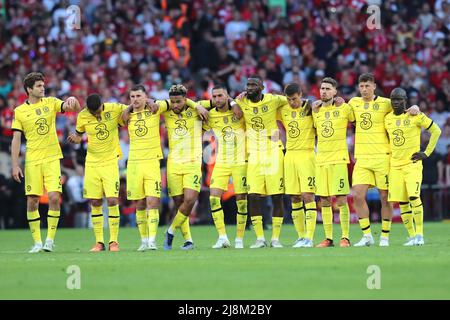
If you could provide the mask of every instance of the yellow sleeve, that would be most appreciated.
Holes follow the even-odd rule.
[[[82,112],[80,112],[77,117],[76,130],[76,131],[78,134],[82,134],[85,133],[85,121],[82,116]]]
[[[170,100],[159,100],[155,101],[159,106],[159,108],[157,113],[160,114],[166,112],[170,109]]]
[[[281,95],[277,95],[278,99],[278,104],[277,109],[282,107],[288,104],[287,98],[286,97]]]
[[[119,126],[123,126],[125,125],[122,118],[122,113],[126,108],[127,110],[128,106],[124,104],[117,103],[116,106],[116,107],[118,111],[118,122]]]
[[[209,110],[213,108],[212,103],[212,101],[210,100],[201,100],[196,103],[199,104],[205,108],[205,109]]]
[[[346,105],[348,109],[349,116],[348,118],[350,122],[355,122],[355,116],[353,110],[353,108],[348,104],[346,104]]]
[[[186,105],[191,108],[196,108],[194,107],[198,104],[196,102],[190,99],[186,99]]]
[[[441,135],[441,130],[437,124],[432,121],[431,119],[426,116],[423,117],[425,117],[429,120],[431,120],[431,123],[427,128],[424,129],[428,130],[431,134],[430,141],[429,140],[428,145],[424,152],[425,152],[428,158],[433,151],[436,146],[438,140],[440,135]]]
[[[16,108],[14,111],[14,117],[12,123],[11,128],[14,132],[14,130],[21,131],[23,132],[23,128],[22,124],[20,120],[20,110],[19,112]]]

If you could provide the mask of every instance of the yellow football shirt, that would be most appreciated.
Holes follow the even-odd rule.
[[[246,98],[236,101],[242,110],[244,115],[245,124],[247,135],[247,146],[249,153],[262,151],[271,152],[282,146],[281,140],[275,138],[279,136],[279,129],[277,123],[277,113],[281,107],[287,104],[287,98],[280,95],[264,94],[261,101],[253,102]]]
[[[371,102],[366,102],[360,97],[354,97],[348,102],[354,114],[355,120],[355,159],[371,159],[384,158],[390,155],[390,151],[389,142],[384,124],[384,119],[387,114],[392,111],[390,99],[378,96],[376,96]]]
[[[171,161],[180,163],[196,161],[201,161],[202,157],[202,122],[195,109],[187,105],[180,114],[177,114],[170,109],[163,113],[166,128],[167,128],[169,144],[169,150],[168,161]]]
[[[385,127],[389,135],[390,147],[392,153],[390,163],[392,167],[399,167],[413,163],[411,156],[415,153],[420,151],[420,137],[422,128],[429,129],[433,125],[433,121],[423,113],[416,116],[412,116],[406,113],[397,116],[392,112],[385,117]]]
[[[347,144],[347,130],[348,122],[354,122],[354,117],[348,104],[345,103],[338,107],[334,105],[320,107],[318,111],[313,112],[314,125],[316,129],[317,139],[317,147],[316,164],[321,165],[345,163],[349,163],[349,156]]]
[[[286,130],[286,151],[314,151],[316,133],[311,112],[311,108],[307,107],[308,101],[304,99],[302,106],[298,108],[293,108],[288,104],[282,107],[280,111],[281,120]]]
[[[103,103],[101,114],[97,117],[93,115],[85,107],[78,115],[77,120],[76,131],[80,134],[87,133],[88,144],[86,160],[86,164],[92,165],[96,164],[100,165],[107,161],[120,158],[121,154],[119,139],[118,127],[123,125],[122,118],[122,111],[128,107],[127,105],[116,103]]]
[[[205,130],[212,130],[216,138],[217,145],[216,158],[216,165],[219,164],[243,164],[247,158],[246,152],[245,133],[245,124],[244,119],[237,119],[234,114],[231,108],[224,112],[219,111],[216,107],[209,110],[209,118],[207,123],[203,126]],[[198,102],[206,108],[212,105],[210,100],[203,100]]]
[[[56,130],[56,112],[63,112],[62,107],[63,101],[54,97],[45,97],[35,104],[31,104],[27,101],[14,109],[14,118],[11,126],[12,130],[17,130],[23,132],[26,140],[26,154],[25,156],[26,164],[39,164],[44,162],[48,162],[63,158]]]
[[[166,112],[169,108],[169,101],[158,101],[156,102],[159,106],[158,112],[154,114],[146,107],[141,111],[137,112],[131,112],[128,124],[128,131],[130,140],[130,144],[128,162],[139,162],[139,163],[163,158],[160,141],[160,117],[161,113]]]

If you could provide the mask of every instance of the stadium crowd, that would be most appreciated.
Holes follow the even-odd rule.
[[[317,0],[276,1],[286,6],[272,6],[268,0],[176,1],[126,0],[78,0],[28,0],[24,1],[7,1],[0,3],[0,117],[1,124],[0,179],[0,228],[26,227],[25,203],[15,200],[24,198],[23,187],[11,181],[8,165],[13,109],[27,99],[21,79],[30,71],[42,71],[46,78],[46,95],[64,99],[70,95],[75,96],[82,104],[89,93],[98,92],[107,101],[129,102],[128,91],[134,83],[143,83],[152,98],[167,99],[170,84],[182,83],[189,89],[187,97],[195,99],[210,99],[210,90],[214,83],[226,83],[232,97],[244,90],[247,76],[256,73],[263,78],[266,92],[280,93],[285,84],[295,81],[301,84],[305,99],[319,99],[319,83],[324,76],[332,76],[340,82],[339,93],[346,100],[356,95],[358,74],[373,71],[377,81],[379,95],[388,96],[393,88],[400,86],[407,91],[411,105],[416,104],[442,128],[442,134],[434,154],[424,161],[424,187],[432,190],[437,186],[448,190],[450,186],[450,35],[450,0],[409,1]],[[57,117],[57,130],[64,156],[62,164],[63,178],[63,226],[87,226],[88,204],[82,197],[83,169],[87,141],[78,148],[66,142],[68,134],[74,131],[76,114],[68,113]],[[370,30],[367,26],[367,3],[379,5],[381,9],[381,29]],[[195,223],[209,222],[207,195],[200,195]],[[65,9],[74,3],[81,9],[80,29],[68,28],[69,12]],[[134,208],[122,192],[121,204],[123,223],[133,223]],[[120,132],[123,157],[120,163],[121,173],[125,175],[129,139],[126,129]],[[166,194],[162,199],[161,225],[166,221],[173,205]],[[167,134],[162,123],[161,132],[164,154],[168,152]],[[205,163],[204,187],[206,193],[211,165]],[[350,147],[354,142],[353,132],[348,138]],[[48,201],[44,196],[40,201],[44,208]],[[164,182],[165,165],[163,160],[162,173]],[[225,197],[232,197],[232,190]]]

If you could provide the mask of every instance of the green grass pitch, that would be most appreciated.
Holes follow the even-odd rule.
[[[376,246],[368,248],[306,248],[294,249],[290,247],[296,238],[292,225],[283,225],[281,240],[285,247],[281,249],[251,249],[247,247],[256,239],[252,230],[246,230],[245,249],[237,250],[233,248],[217,250],[211,249],[217,235],[213,226],[195,226],[191,228],[196,250],[186,252],[178,249],[182,242],[180,233],[176,234],[173,251],[162,250],[163,228],[158,229],[158,251],[135,252],[140,242],[137,229],[121,228],[119,236],[121,252],[117,253],[104,252],[98,253],[88,252],[94,241],[92,229],[61,229],[57,231],[55,253],[28,254],[27,250],[31,245],[30,230],[0,231],[0,299],[219,299],[258,299],[269,300],[286,299],[290,300],[305,299],[450,299],[450,223],[425,223],[425,247],[403,247],[407,233],[402,224],[393,224],[391,234],[391,246],[386,248]],[[69,290],[66,285],[69,275],[66,268],[71,265],[79,266],[81,289]],[[372,264],[380,268],[380,289],[368,289],[367,283],[372,274],[367,271]],[[362,234],[357,225],[351,225],[351,240],[356,243]],[[317,224],[315,243],[323,238],[322,224]],[[372,230],[378,243],[380,224],[372,224]],[[341,231],[339,226],[334,224],[335,243]],[[235,229],[230,226],[228,232],[230,239],[234,239]],[[266,230],[266,238],[270,239],[270,231]]]

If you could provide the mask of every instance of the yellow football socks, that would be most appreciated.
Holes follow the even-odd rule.
[[[60,211],[53,210],[49,210],[47,216],[48,230],[47,235],[47,239],[54,240],[60,216]]]
[[[236,238],[241,239],[243,239],[245,231],[247,220],[247,200],[237,200],[237,208],[238,210],[236,219],[237,221],[237,225]]]
[[[104,222],[103,217],[102,208],[100,205],[99,207],[91,206],[91,211],[93,228],[96,241],[97,242],[104,243],[104,235],[103,226]]]
[[[38,210],[34,211],[27,212],[27,218],[33,239],[35,243],[42,243],[41,237],[40,222],[40,216]]]
[[[313,202],[307,203],[305,205],[305,211],[306,231],[306,238],[313,240],[315,231],[316,224],[317,214],[316,202],[314,200]]]
[[[291,214],[294,225],[298,235],[298,238],[305,238],[305,211],[302,202],[298,202],[296,203],[292,202],[292,212]]]
[[[142,240],[149,238],[148,237],[148,228],[147,215],[147,211],[145,210],[136,210],[136,223]]]
[[[323,225],[325,233],[325,237],[328,239],[333,240],[333,215],[332,208],[331,206],[329,207],[323,207],[321,208],[322,212],[322,217]]]
[[[119,207],[120,206],[117,205],[113,206],[109,206],[108,208],[109,212],[108,217],[108,221],[110,232],[110,242],[118,242],[119,225],[120,221],[120,216]]]
[[[214,223],[220,237],[221,236],[226,236],[226,230],[224,220],[224,214],[219,197],[211,196],[210,197],[210,201],[211,211]]]

